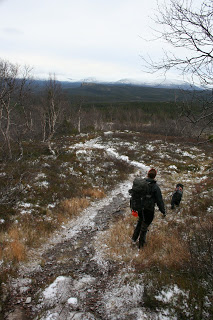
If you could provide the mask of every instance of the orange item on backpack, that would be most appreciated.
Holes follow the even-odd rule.
[[[133,210],[132,209],[132,214],[134,217],[138,217],[138,212]]]

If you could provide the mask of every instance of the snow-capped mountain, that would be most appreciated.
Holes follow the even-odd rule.
[[[200,87],[185,81],[183,81],[176,79],[158,79],[154,81],[155,80],[141,80],[129,78],[126,78],[115,81],[110,81],[98,79],[94,77],[88,77],[86,78],[75,81],[75,82],[91,84],[93,83],[96,84],[117,85],[119,86],[123,85],[134,86],[151,87],[160,88],[166,88],[170,89],[172,88],[190,90],[198,90],[202,89]]]
[[[175,79],[159,79],[154,81],[148,80],[142,81],[144,80],[126,79],[122,79],[114,83],[120,85],[125,85],[142,86],[147,87],[166,88],[175,88],[180,89],[178,88],[189,90],[196,90],[200,89],[199,87],[193,84],[188,83],[188,82]]]

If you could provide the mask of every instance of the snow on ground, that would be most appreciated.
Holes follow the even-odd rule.
[[[181,290],[179,289],[177,285],[172,286],[174,287],[170,287],[165,290],[161,291],[157,296],[154,297],[159,301],[161,301],[167,303],[171,301],[171,300],[175,300],[177,302],[179,295],[186,296],[187,296],[187,294]]]
[[[103,294],[103,301],[105,304],[106,315],[107,315],[109,319],[119,319],[121,310],[122,310],[122,317],[127,319],[129,315],[133,314],[137,314],[136,309],[142,300],[144,288],[143,284],[143,280],[139,277],[138,282],[132,281],[135,277],[134,270],[129,270],[123,269],[113,283],[109,283],[107,290]]]
[[[150,168],[149,167],[143,163],[135,161],[131,161],[128,156],[124,155],[120,155],[115,149],[106,145],[101,144],[101,140],[100,137],[89,140],[83,143],[78,143],[73,146],[70,147],[70,149],[75,149],[79,150],[77,152],[79,153],[86,152],[86,150],[97,149],[105,150],[107,153],[109,155],[120,160],[126,161],[127,163],[146,171]]]
[[[153,313],[151,314],[139,306],[142,299],[144,289],[142,276],[137,279],[137,281],[131,281],[134,276],[134,271],[123,269],[116,277],[112,279],[103,295],[102,300],[107,318],[111,320],[128,319],[128,316],[134,315],[134,319],[140,320],[145,319],[175,320],[177,318],[172,316],[167,309],[157,314]],[[77,308],[79,301],[78,296],[74,294],[86,288],[91,288],[96,278],[89,275],[84,275],[78,280],[62,275],[58,277],[40,293],[39,307],[45,307],[47,311],[41,320],[55,320],[61,319],[61,312],[60,308],[53,308],[57,303],[59,307],[67,305],[66,320],[74,319],[95,320],[94,316],[90,313],[75,312],[69,310]],[[129,196],[128,191],[131,187],[133,179],[133,174],[127,180],[121,183],[103,199],[96,201],[83,211],[80,216],[74,219],[57,231],[47,243],[36,253],[32,253],[33,258],[28,265],[23,264],[20,270],[20,274],[25,278],[27,273],[40,268],[40,257],[43,252],[61,242],[72,238],[75,246],[75,238],[83,229],[93,230],[97,229],[95,219],[99,211],[105,206],[109,205],[113,197],[119,195],[127,200]],[[130,160],[128,156],[119,153],[111,141],[104,144],[100,137],[88,141],[70,146],[70,150],[76,150],[76,154],[88,157],[88,162],[90,156],[89,152],[93,149],[99,149],[103,150],[112,157],[125,161],[141,171],[144,176],[149,168],[143,161]],[[157,300],[165,302],[176,301],[179,295],[187,295],[176,286],[172,288],[168,288],[160,292],[156,297]],[[103,270],[108,268],[108,263],[104,258],[101,251],[96,248],[96,252],[92,258]],[[158,150],[160,158],[169,156],[162,150],[164,147],[161,140],[157,142],[161,144],[160,148],[156,148],[156,142],[145,146],[148,151]],[[196,157],[190,152],[184,151],[174,145],[177,154],[193,159]],[[176,174],[177,168],[176,164],[171,163],[168,167],[172,174]],[[21,284],[21,278],[12,282],[14,287],[20,286],[24,290],[25,285]],[[189,185],[192,181],[192,177],[188,175],[184,176],[183,183]],[[36,180],[44,179],[46,176],[41,173]],[[21,207],[30,208],[27,204],[20,204]],[[107,131],[104,135],[108,136],[113,133]],[[69,163],[64,163],[63,167],[69,167]],[[198,152],[200,150],[194,147],[194,151]],[[204,165],[200,170],[206,170]],[[199,155],[204,158],[204,153]],[[161,181],[165,185],[167,181]],[[208,210],[212,212],[212,206]]]
[[[109,205],[113,197],[119,194],[126,200],[129,196],[128,191],[131,187],[133,177],[131,175],[129,179],[121,183],[104,198],[100,200],[98,200],[93,203],[87,208],[82,211],[81,215],[71,221],[67,224],[62,226],[62,228],[53,234],[49,241],[42,246],[39,250],[39,256],[47,249],[52,247],[61,242],[72,238],[75,239],[76,235],[80,233],[82,229],[88,229],[92,230],[95,226],[94,220],[99,211],[105,206]],[[39,266],[40,261],[38,259],[38,255],[35,254],[35,252],[32,252],[32,258],[29,265],[23,264],[22,268],[23,268],[22,272],[31,271]]]
[[[70,277],[60,276],[56,278],[54,282],[47,287],[43,292],[42,295],[42,299],[41,297],[43,304],[44,304],[49,307],[54,306],[56,301],[60,301],[60,303],[64,303],[70,299],[70,293],[71,279]]]

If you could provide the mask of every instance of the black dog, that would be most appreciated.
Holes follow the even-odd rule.
[[[174,206],[179,206],[180,203],[182,198],[183,192],[183,186],[184,188],[183,184],[179,183],[176,186],[175,192],[173,193],[171,203],[171,209],[173,209],[176,207]]]

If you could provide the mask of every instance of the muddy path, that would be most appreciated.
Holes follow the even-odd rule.
[[[107,319],[105,312],[104,306],[101,301],[105,290],[112,276],[113,278],[119,270],[120,266],[116,264],[98,257],[95,247],[97,235],[109,227],[109,223],[114,222],[127,210],[129,204],[128,195],[128,191],[131,179],[130,179],[111,192],[109,196],[96,202],[82,212],[81,216],[67,226],[38,252],[36,252],[31,262],[20,267],[18,279],[12,279],[10,285],[10,294],[7,300],[5,314],[3,319],[11,320],[40,319],[45,320],[64,319]]]

